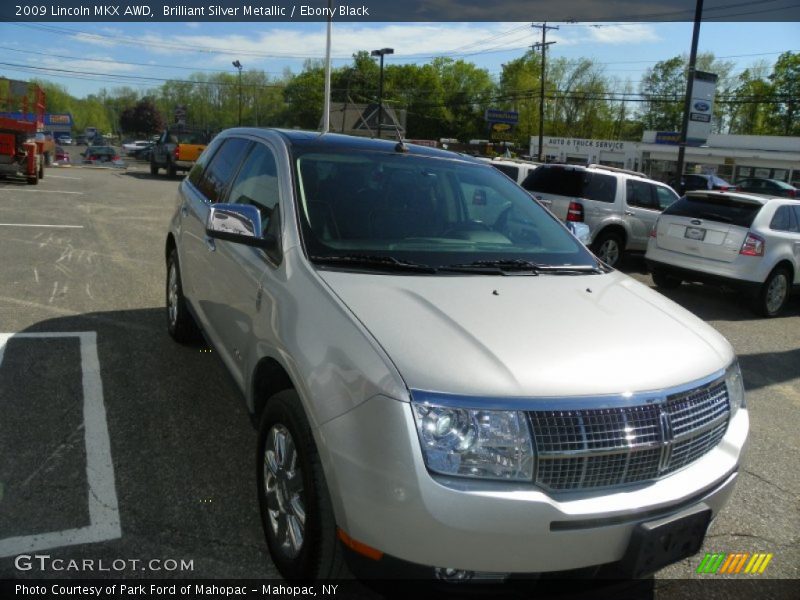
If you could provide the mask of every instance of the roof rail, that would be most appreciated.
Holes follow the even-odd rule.
[[[592,164],[585,165],[589,168],[593,168],[605,170],[632,175],[644,178],[649,178],[646,174],[632,170],[614,167],[609,166],[600,164],[592,163]]]
[[[504,157],[502,155],[498,156],[492,157],[492,161],[505,161],[518,163],[525,164],[539,165],[544,164],[536,161],[522,159],[520,158]]]

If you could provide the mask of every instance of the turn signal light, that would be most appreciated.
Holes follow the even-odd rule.
[[[337,533],[339,538],[345,546],[358,553],[370,559],[378,561],[383,557],[383,552],[369,546],[350,537],[345,531],[340,528],[337,528]]]
[[[752,233],[748,233],[741,248],[740,253],[741,255],[752,256],[763,256],[765,251],[765,240],[759,236]]]

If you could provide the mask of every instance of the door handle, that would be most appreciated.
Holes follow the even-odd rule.
[[[624,213],[627,216],[634,216],[635,213],[634,212],[629,210],[625,210]]]
[[[189,211],[188,209],[188,205],[184,202],[181,206],[180,210],[183,217],[184,215],[184,217],[188,216]]]
[[[206,236],[204,239],[207,247],[210,252],[212,252],[216,250],[215,240],[213,238]]]

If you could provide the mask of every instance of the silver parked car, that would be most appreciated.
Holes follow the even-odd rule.
[[[563,221],[585,222],[590,227],[590,246],[597,256],[610,266],[615,267],[626,251],[644,252],[647,246],[648,236],[661,211],[678,199],[678,195],[668,185],[649,179],[642,173],[600,165],[584,165],[547,164],[534,169],[521,185]]]
[[[234,378],[258,424],[257,492],[267,543],[276,567],[288,578],[339,577],[345,565],[409,567],[443,579],[549,572],[613,563],[636,576],[692,555],[732,492],[749,426],[741,374],[731,345],[712,328],[656,292],[599,262],[558,220],[507,177],[486,164],[448,152],[386,141],[310,132],[238,128],[217,135],[179,187],[177,208],[165,242],[168,332],[179,342],[190,341],[201,330]],[[587,331],[600,343],[587,344]]]
[[[664,211],[651,235],[646,257],[656,285],[666,288],[677,287],[684,281],[696,281],[716,283],[743,290],[750,296],[753,308],[759,314],[769,317],[776,316],[784,307],[794,286],[800,285],[800,202],[789,199],[737,192],[697,192],[687,192],[685,197]]]

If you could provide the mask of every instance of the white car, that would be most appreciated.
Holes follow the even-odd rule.
[[[541,163],[501,157],[497,157],[490,161],[491,165],[508,176],[520,185],[526,180],[530,173],[538,167]]]
[[[776,316],[785,305],[793,286],[800,284],[800,201],[738,192],[693,191],[664,211],[651,232],[646,257],[656,285],[665,288],[677,287],[683,280],[717,283],[748,291],[756,313],[769,317]]]
[[[125,144],[122,146],[126,153],[129,154],[134,151],[145,147],[151,144],[151,142],[144,140],[138,140],[133,142]]]
[[[358,559],[368,578],[393,571],[452,580],[560,571],[614,563],[634,577],[691,556],[701,547],[710,519],[719,514],[732,492],[749,428],[744,388],[733,348],[716,330],[662,295],[599,262],[564,226],[509,178],[470,157],[409,144],[305,131],[234,128],[218,134],[179,185],[175,214],[165,240],[167,327],[174,340],[185,343],[203,333],[236,381],[259,428],[254,465],[262,521],[272,560],[283,576],[299,580],[340,577],[343,557]],[[219,423],[208,421],[200,435],[213,436]],[[586,344],[587,332],[603,343]]]

